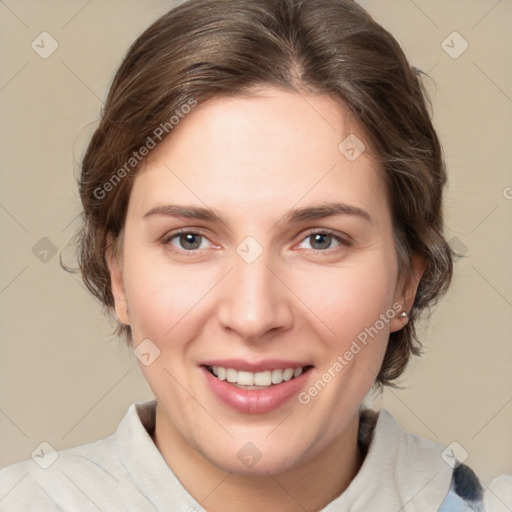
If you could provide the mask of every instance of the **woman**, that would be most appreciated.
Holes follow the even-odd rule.
[[[191,0],[169,11],[142,34],[131,47],[112,84],[101,121],[83,158],[80,193],[84,210],[83,227],[78,235],[80,267],[87,287],[119,321],[118,333],[131,345],[157,400],[133,404],[112,437],[62,451],[46,468],[25,460],[0,472],[3,510],[145,510],[208,511],[483,510],[484,488],[473,471],[438,444],[402,431],[389,412],[364,409],[362,402],[371,389],[394,384],[411,356],[421,353],[415,329],[418,316],[446,291],[452,275],[452,253],[443,236],[442,195],[446,177],[439,141],[431,123],[419,71],[411,68],[395,39],[356,4],[347,0]]]

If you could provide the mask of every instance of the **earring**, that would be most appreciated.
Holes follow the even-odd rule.
[[[408,317],[409,316],[407,312],[403,311],[399,314],[400,319],[406,320]]]

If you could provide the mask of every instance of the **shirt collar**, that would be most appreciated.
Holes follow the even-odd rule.
[[[337,498],[324,508],[321,512],[338,512],[366,510],[378,510],[382,512],[437,510],[449,491],[452,469],[441,457],[443,447],[439,444],[402,430],[392,415],[385,409],[372,413],[378,416],[365,459],[359,471],[342,495]],[[360,423],[360,431],[365,425]]]
[[[201,510],[202,508],[186,490],[167,464],[151,437],[155,427],[156,405],[156,400],[132,403],[117,429],[117,449],[123,464],[141,493],[154,505],[156,510]]]
[[[324,508],[321,512],[339,512],[365,510],[377,510],[384,512],[431,510],[434,504],[440,505],[448,493],[453,469],[441,458],[442,446],[421,437],[403,431],[394,418],[385,408],[377,412],[366,409],[366,414],[360,414],[359,437],[363,447],[367,452],[360,470],[344,492]],[[157,510],[178,509],[182,510],[202,508],[186,490],[169,467],[151,438],[155,426],[156,400],[132,403],[117,430],[117,448],[121,459],[135,484]]]

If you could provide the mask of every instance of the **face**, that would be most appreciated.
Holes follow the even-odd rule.
[[[172,435],[184,440],[196,453],[224,470],[241,473],[285,471],[315,456],[339,438],[356,415],[359,406],[379,372],[390,332],[404,327],[397,311],[409,308],[413,297],[410,289],[397,289],[397,264],[390,209],[377,163],[364,150],[360,155],[339,144],[351,133],[364,142],[364,136],[348,123],[345,109],[327,95],[303,95],[268,87],[249,97],[216,98],[197,106],[174,128],[170,137],[152,153],[135,180],[127,212],[121,261],[111,260],[111,271],[117,316],[132,328],[134,347],[150,354],[140,367],[154,393]],[[244,464],[242,447],[252,456],[262,457],[252,468]]]

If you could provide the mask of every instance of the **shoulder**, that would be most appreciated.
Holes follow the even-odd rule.
[[[385,434],[387,450],[393,447],[393,437],[395,442],[394,470],[397,476],[396,486],[403,489],[403,496],[407,497],[407,489],[414,489],[418,482],[426,484],[413,500],[417,504],[422,501],[422,494],[433,492],[425,504],[437,502],[438,512],[500,512],[512,509],[512,475],[504,474],[485,484],[470,466],[458,460],[450,448],[420,436],[402,430],[392,415],[385,408],[378,411],[366,410],[360,414],[361,424],[358,441],[364,445],[372,444],[376,434]]]
[[[439,512],[451,512],[482,511],[495,512],[490,508],[484,508],[487,504],[486,498],[489,494],[488,487],[484,485],[471,467],[458,461],[448,447],[402,429],[389,411],[382,409],[377,411],[365,409],[360,411],[359,444],[369,455],[372,462],[377,463],[386,468],[388,474],[392,474],[393,485],[399,497],[399,502],[403,504],[410,502],[421,510],[431,509],[434,504]],[[381,461],[387,461],[385,467]]]
[[[49,445],[31,458],[10,465],[0,470],[0,511],[10,512],[36,510],[43,512],[65,509],[60,505],[76,504],[78,506],[84,506],[83,510],[88,510],[91,505],[90,497],[98,488],[118,491],[120,483],[119,478],[121,466],[113,436],[95,442],[57,451],[52,450]],[[67,508],[64,510],[75,510],[75,508]]]
[[[110,510],[137,511],[148,510],[148,502],[134,483],[130,471],[126,465],[126,460],[130,459],[133,466],[138,464],[140,455],[150,445],[149,436],[145,428],[151,425],[151,411],[154,411],[154,402],[148,402],[132,404],[121,421],[116,432],[108,437],[89,443],[56,451],[48,444],[41,445],[40,451],[33,453],[31,458],[12,464],[0,470],[0,512],[25,512],[35,510],[39,512],[55,511],[64,512],[86,512],[90,510]]]

